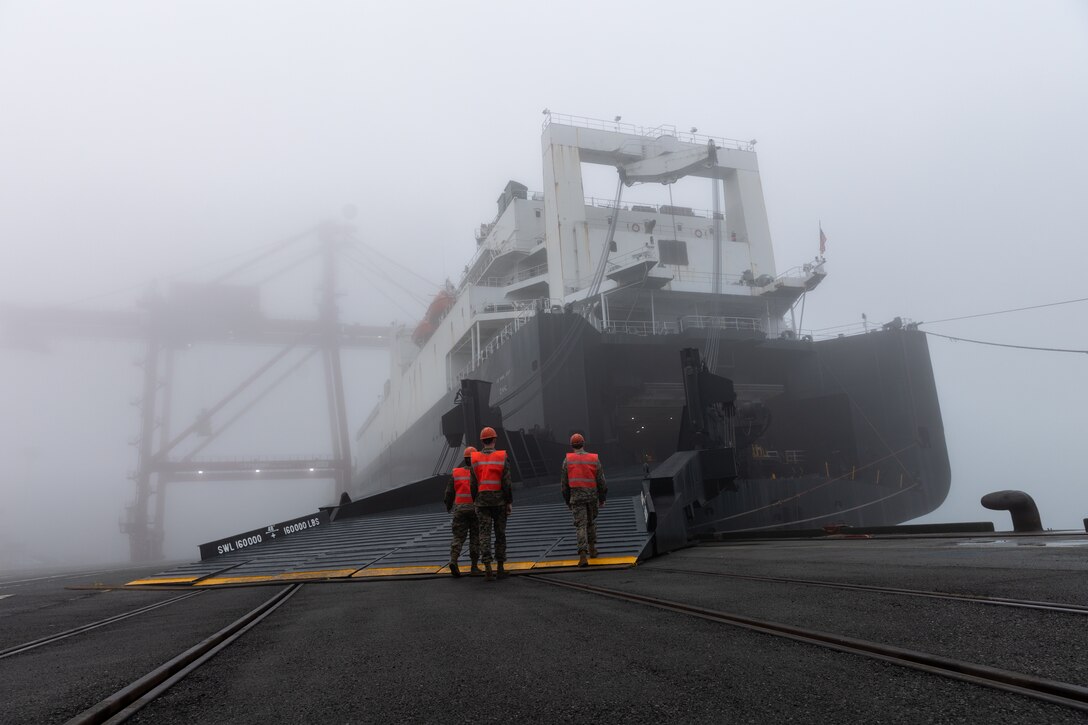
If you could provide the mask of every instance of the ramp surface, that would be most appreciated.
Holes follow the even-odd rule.
[[[340,580],[448,573],[449,550],[451,537],[450,515],[443,513],[385,514],[338,520],[329,525],[249,548],[213,557],[129,582],[128,586],[157,585],[189,585],[199,587],[305,580]],[[507,570],[520,571],[577,566],[576,533],[570,512],[562,503],[515,507],[507,526]],[[599,558],[590,559],[590,566],[628,566],[637,563],[648,551],[652,534],[647,529],[640,497],[622,497],[610,500],[600,512],[597,523]],[[467,540],[460,560],[466,567],[469,559]]]

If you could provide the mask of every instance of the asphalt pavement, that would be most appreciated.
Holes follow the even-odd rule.
[[[135,716],[134,723],[384,722],[662,722],[1073,723],[1087,720],[1073,710],[880,662],[733,627],[515,577],[500,582],[446,578],[307,584],[271,616]],[[1083,685],[1087,685],[1085,616],[1010,610],[985,605],[668,572],[672,568],[826,580],[1088,604],[1088,546],[997,537],[986,540],[939,539],[765,542],[691,548],[626,570],[575,572],[550,575],[952,656]],[[60,722],[270,597],[279,586],[214,590],[121,623],[0,661],[4,722]],[[93,594],[62,588],[70,580],[57,580],[40,595],[43,608],[21,606],[15,596],[0,600],[0,650],[49,627],[74,626],[101,613],[133,608],[179,592],[112,591]]]

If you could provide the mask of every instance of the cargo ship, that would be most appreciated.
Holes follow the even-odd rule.
[[[685,348],[698,348],[705,368],[732,381],[736,396],[730,423],[736,478],[708,507],[705,523],[718,531],[759,531],[839,525],[874,526],[898,524],[937,509],[949,492],[950,470],[934,376],[925,335],[901,320],[859,333],[815,340],[796,325],[799,306],[827,277],[824,253],[782,272],[776,265],[754,142],[715,137],[665,126],[650,128],[546,112],[542,131],[543,192],[511,180],[497,199],[497,214],[476,231],[477,250],[457,283],[447,282],[416,327],[403,329],[391,347],[391,370],[379,402],[356,434],[351,496],[364,497],[396,490],[449,469],[463,443],[475,444],[470,431],[458,441],[440,423],[457,401],[464,379],[489,383],[489,403],[519,486],[555,483],[570,434],[581,431],[601,458],[611,481],[637,483],[676,450],[684,399],[678,353]],[[625,190],[642,185],[670,185],[679,180],[705,188],[707,208],[625,201]],[[606,199],[585,196],[584,165],[615,168],[615,196]]]

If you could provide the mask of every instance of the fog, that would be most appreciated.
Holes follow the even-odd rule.
[[[1085,302],[948,322],[938,320],[1085,298],[1088,255],[1088,6],[1082,2],[601,2],[592,3],[100,2],[0,2],[0,303],[131,310],[151,282],[204,281],[262,247],[356,206],[358,237],[424,279],[387,265],[380,275],[359,265],[341,270],[343,319],[367,324],[414,323],[438,283],[455,279],[476,248],[472,231],[495,214],[494,200],[510,178],[541,189],[541,109],[756,140],[778,269],[808,262],[817,252],[819,224],[827,235],[828,279],[807,299],[804,328],[824,332],[909,317],[934,334],[1019,346],[1088,350]],[[0,567],[122,561],[129,553],[117,521],[134,494],[135,449],[127,443],[139,432],[139,344],[57,338],[45,350],[0,350]],[[1045,527],[1079,529],[1088,509],[1081,441],[1088,402],[1084,355],[929,339],[954,477],[950,497],[927,521],[991,520],[1007,530],[1008,515],[980,508],[980,495],[1001,488],[1023,488],[1037,499]],[[196,559],[196,544],[330,504],[332,484],[309,482],[171,484],[165,528],[168,558]],[[208,451],[217,455],[329,454],[321,364],[307,366]],[[273,351],[197,347],[179,356],[173,428],[183,427]],[[344,357],[350,431],[356,430],[375,403],[389,368],[384,351],[355,351]],[[290,317],[316,316],[316,267],[310,264],[267,285],[264,309]],[[364,262],[375,256],[359,243],[352,254]],[[586,192],[611,196],[613,180]],[[637,200],[652,192],[636,186],[625,197]]]

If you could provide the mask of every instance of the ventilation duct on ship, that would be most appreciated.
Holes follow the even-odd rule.
[[[510,180],[507,184],[502,193],[497,199],[498,215],[501,216],[505,210],[514,199],[526,199],[528,188],[524,185],[518,182]]]

